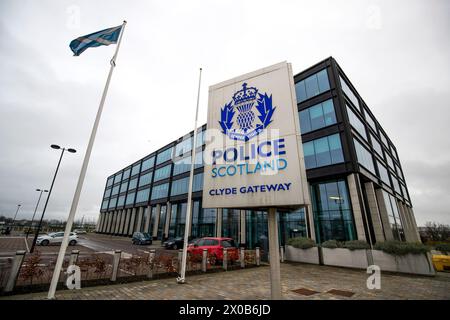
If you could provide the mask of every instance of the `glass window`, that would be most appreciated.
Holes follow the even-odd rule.
[[[136,192],[131,192],[133,193],[128,193],[127,197],[126,198],[126,203],[124,204],[129,205],[134,203],[135,193]]]
[[[201,146],[205,144],[205,131],[202,131],[201,128],[197,131],[197,133],[196,148]]]
[[[120,182],[122,177],[122,172],[118,173],[114,176],[114,184]]]
[[[301,133],[305,133],[327,126],[331,125],[336,123],[336,118],[332,98],[322,103],[312,106],[307,109],[303,110],[299,112]]]
[[[188,193],[188,189],[189,177],[187,177],[185,178],[180,179],[172,181],[171,192],[171,196],[175,196],[177,195],[184,194]]]
[[[168,165],[158,169],[155,171],[154,180],[155,182],[169,177],[170,175],[171,170],[171,166],[170,164]]]
[[[402,172],[400,168],[396,163],[395,166],[395,170],[398,176],[401,180],[404,180],[404,177]]]
[[[147,202],[149,198],[150,192],[150,188],[145,188],[147,189],[140,190],[137,192],[136,199],[136,203],[145,202]]]
[[[375,174],[375,171],[372,156],[370,152],[358,141],[354,138],[353,140],[354,142],[357,156],[358,162],[368,170],[374,174]]]
[[[209,209],[205,208],[205,209],[201,208],[201,201],[194,201],[193,204],[192,227],[192,237],[195,238],[210,236],[215,236],[216,228],[215,230],[216,224],[216,216],[217,212],[216,209]]]
[[[133,176],[139,173],[140,169],[140,163],[136,163],[138,164],[134,164],[132,167],[131,174],[131,176]]]
[[[339,76],[341,84],[342,89],[343,91],[347,97],[353,104],[357,109],[359,109],[359,105],[358,100],[354,93],[350,88],[343,78],[340,76]]]
[[[223,209],[222,212],[222,237],[225,237],[232,238],[238,241],[239,237],[239,230],[240,214],[240,210],[232,209]]]
[[[110,187],[113,183],[113,181],[114,177],[109,177],[107,180],[107,187]]]
[[[189,156],[175,162],[174,165],[173,175],[177,175],[188,171],[190,170],[191,162],[191,157]]]
[[[111,209],[116,207],[117,199],[117,197],[113,197],[112,199],[111,197],[109,204],[108,209]]]
[[[153,187],[152,189],[151,200],[154,200],[167,197],[168,196],[168,192],[169,184],[167,183],[163,183],[165,184],[158,185]]]
[[[392,176],[392,180],[394,188],[394,189],[397,193],[401,195],[401,191],[399,183],[396,177]]]
[[[173,147],[170,148],[163,151],[157,155],[157,161],[156,163],[157,165],[169,160],[172,158],[172,153]]]
[[[349,120],[353,128],[367,141],[367,137],[364,124],[363,123],[350,107],[347,105],[346,104]]]
[[[196,169],[202,167],[203,167],[204,163],[203,165],[203,151],[202,151],[195,153],[195,159],[194,168]]]
[[[364,109],[362,110],[364,110],[365,118],[370,127],[376,132],[376,125],[374,120],[370,114]]]
[[[295,86],[296,91],[297,103],[299,103],[305,100],[315,96],[330,89],[327,72],[328,70],[324,69],[319,72],[303,80],[296,83]]]
[[[139,187],[147,185],[151,183],[152,176],[153,172],[148,172],[150,173],[145,174],[140,177],[139,183]]]
[[[101,209],[103,209],[101,210],[107,209],[108,204],[108,200],[104,200],[102,203]]]
[[[111,196],[111,194],[112,188],[108,188],[110,189],[106,189],[104,198],[107,198]]]
[[[382,191],[386,209],[387,211],[391,229],[394,239],[397,240],[404,241],[405,239],[404,237],[402,224],[399,215],[396,201],[394,197],[386,192],[384,189],[383,191]]]
[[[329,240],[347,241],[356,239],[356,235],[348,190],[345,180],[340,180],[323,183],[311,184],[312,195],[313,213],[315,224],[317,241],[320,243]]]
[[[123,180],[128,179],[130,177],[131,169],[132,168],[129,168],[125,170],[123,174]]]
[[[376,138],[371,134],[370,133],[372,145],[375,151],[382,157],[383,157],[382,148],[380,144]]]
[[[190,137],[184,140],[176,145],[175,152],[175,157],[180,156],[184,154],[192,149],[192,138]]]
[[[389,175],[387,170],[385,166],[383,165],[377,160],[378,172],[379,170],[380,177],[383,182],[390,186],[390,184]]]
[[[113,186],[112,193],[113,196],[118,194],[119,192],[120,185],[118,185],[114,187]]]
[[[388,142],[388,141],[384,133],[380,131],[380,137],[383,143],[386,147],[387,149],[389,145]]]
[[[403,195],[406,200],[409,200],[409,198],[406,187],[405,185],[401,184],[401,187]]]
[[[119,196],[117,203],[118,208],[119,207],[124,205],[125,199],[125,195],[121,195],[123,196]]]
[[[392,159],[388,153],[385,153],[386,159],[386,160],[388,164],[391,169],[395,170],[394,164]]]
[[[135,178],[133,179],[131,179],[129,185],[128,190],[131,190],[136,188],[137,186],[137,180],[139,179]]]
[[[120,187],[120,193],[127,191],[127,189],[128,181],[125,181],[124,183],[123,181]]]
[[[203,191],[203,173],[199,173],[199,174],[194,175],[193,186],[193,192]]]
[[[303,144],[305,163],[306,169],[329,165],[343,162],[344,160],[340,138],[338,133],[333,135],[329,136],[307,142]]]
[[[143,160],[142,164],[142,168],[141,171],[144,171],[149,169],[153,167],[155,161],[155,157],[150,157],[150,158]]]

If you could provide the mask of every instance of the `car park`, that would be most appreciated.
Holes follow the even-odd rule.
[[[58,244],[62,243],[64,236],[64,232],[53,232],[55,233],[51,233],[38,236],[36,243],[39,245],[46,246],[50,244]],[[77,244],[78,240],[76,233],[72,232],[71,232],[69,236],[69,245],[73,246]]]
[[[78,235],[79,234],[86,234],[87,233],[86,230],[82,229],[74,229],[76,230],[72,231]]]

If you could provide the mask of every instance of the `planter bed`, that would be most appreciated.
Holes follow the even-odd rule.
[[[300,262],[312,264],[319,264],[319,251],[318,247],[314,247],[307,249],[301,249],[288,245],[286,245],[286,249],[285,256],[287,261]]]

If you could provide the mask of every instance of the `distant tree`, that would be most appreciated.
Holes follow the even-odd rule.
[[[438,223],[434,222],[427,222],[423,230],[423,235],[427,240],[434,241],[445,241],[450,239],[450,226],[448,225]]]

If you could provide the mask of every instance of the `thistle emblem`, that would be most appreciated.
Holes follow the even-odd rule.
[[[247,83],[242,83],[242,89],[234,93],[232,100],[221,109],[221,121],[219,121],[224,134],[228,135],[232,139],[236,140],[247,141],[261,132],[272,122],[272,117],[276,107],[272,107],[272,95],[268,96],[267,93],[261,94],[257,88],[253,87],[247,87]],[[238,128],[233,128],[233,120],[237,109],[238,113],[236,120]],[[253,110],[254,106],[259,113],[258,117]]]

